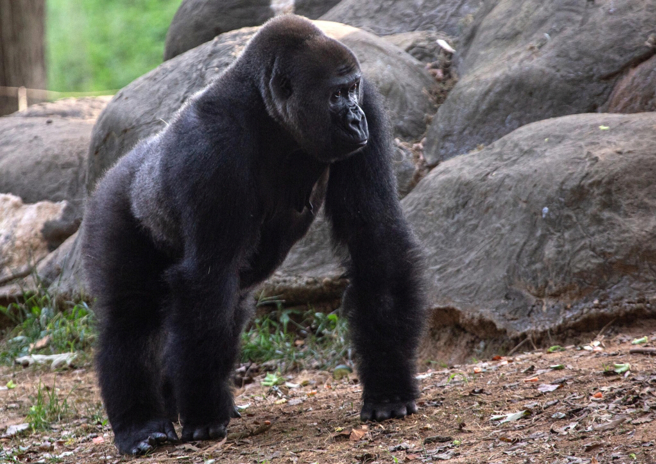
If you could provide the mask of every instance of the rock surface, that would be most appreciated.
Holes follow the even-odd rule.
[[[459,81],[437,113],[428,132],[425,157],[430,165],[490,143],[524,124],[543,119],[575,113],[594,112],[605,104],[622,73],[652,56],[656,50],[647,40],[656,30],[656,2],[649,0],[618,2],[612,0],[543,2],[539,0],[495,0],[486,2],[478,11],[468,33],[463,35],[457,49]]]
[[[188,0],[184,0],[175,15],[167,33],[165,47],[164,60],[168,60],[210,40],[223,33],[246,27],[252,27],[261,25],[276,14],[293,13],[304,16],[310,19],[317,19],[337,4],[341,0]]]
[[[607,104],[604,108],[607,112],[618,113],[633,113],[651,111],[656,111],[656,55],[632,69],[617,82]]]
[[[340,2],[340,0],[293,0],[293,13],[312,19],[317,19],[328,11]]]
[[[426,249],[429,283],[429,298],[438,324],[457,325],[482,338],[528,334],[556,333],[563,330],[598,327],[615,318],[624,321],[649,314],[656,315],[656,141],[656,112],[631,115],[583,114],[540,121],[520,128],[481,151],[453,158],[440,164],[403,200],[404,211]]]
[[[246,27],[259,26],[274,15],[270,0],[184,0],[177,11],[167,32],[165,45],[164,60],[168,60],[212,39],[222,33]]]
[[[63,241],[60,236],[56,238],[57,243],[52,243],[52,230],[62,223],[66,223],[67,210],[71,206],[65,201],[55,203],[44,201],[33,204],[25,204],[18,196],[7,194],[0,194],[0,285],[13,280],[15,276],[25,276],[51,251]],[[44,231],[50,228],[50,234]]]
[[[85,194],[86,162],[93,124],[98,115],[109,101],[109,97],[98,98],[67,99],[30,106],[26,111],[13,114],[0,118],[0,193],[10,193],[20,197],[26,203],[34,203],[45,200],[56,202],[67,200],[81,219],[82,207]]]
[[[425,63],[430,63],[436,61],[442,50],[441,46],[436,41],[440,39],[451,42],[450,37],[444,33],[435,31],[414,31],[384,36],[383,39],[391,43],[411,55],[418,60]]]
[[[479,0],[444,0],[440,1],[428,0],[343,0],[324,15],[320,19],[338,22],[365,29],[378,35],[386,35],[412,31],[423,30],[441,31],[453,37],[458,36],[464,26],[468,21],[468,16],[474,13],[483,2]]]
[[[224,34],[207,43],[164,63],[154,70],[138,79],[120,91],[100,116],[93,132],[88,161],[87,188],[92,190],[98,178],[140,140],[158,132],[190,96],[205,86],[235,60],[249,39],[255,32],[256,28],[246,28]],[[330,36],[342,41],[353,50],[360,60],[364,74],[376,84],[383,96],[390,111],[396,136],[414,141],[426,131],[426,116],[434,113],[435,107],[430,95],[436,87],[436,82],[428,73],[422,64],[401,50],[373,35],[348,26],[320,21],[315,23]]]

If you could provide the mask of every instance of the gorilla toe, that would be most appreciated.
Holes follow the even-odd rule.
[[[373,420],[376,421],[383,421],[392,418],[401,418],[416,413],[417,409],[415,401],[408,401],[406,402],[397,402],[381,403],[365,402],[361,411],[361,421],[368,421]]]
[[[226,437],[227,433],[227,423],[217,423],[219,424],[214,424],[198,426],[183,426],[182,437],[182,441],[195,441],[215,439],[220,439]]]

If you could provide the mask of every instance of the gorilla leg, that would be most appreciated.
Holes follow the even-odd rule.
[[[102,396],[115,434],[117,447],[122,453],[137,454],[149,451],[159,442],[178,439],[164,408],[162,393],[162,370],[161,357],[163,318],[161,304],[167,290],[160,279],[167,259],[158,253],[149,239],[139,228],[125,209],[119,208],[115,201],[108,201],[104,217],[110,225],[103,228],[93,228],[94,218],[104,215],[102,211],[92,211],[89,218],[90,224],[86,231],[97,255],[96,265],[87,269],[92,285],[99,289],[96,310],[100,317],[100,336],[96,360]]]
[[[243,322],[239,302],[239,293],[237,272],[212,273],[210,268],[187,261],[168,272],[168,279],[171,286],[173,309],[168,328],[169,334],[166,351],[167,371],[173,383],[178,408],[183,426],[182,439],[186,441],[225,437],[227,426],[231,417],[236,417],[231,388],[231,375],[238,354],[239,336]]]

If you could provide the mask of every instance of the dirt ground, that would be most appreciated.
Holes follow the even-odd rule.
[[[597,343],[565,347],[565,351],[550,353],[545,349],[460,366],[422,368],[419,413],[401,420],[362,424],[359,419],[361,389],[354,375],[336,381],[330,372],[304,372],[287,376],[287,383],[274,388],[261,386],[262,374],[236,392],[236,404],[242,407],[242,418],[231,421],[228,438],[221,442],[200,442],[163,446],[150,455],[138,458],[120,457],[113,445],[111,428],[101,423],[104,418],[94,374],[90,367],[54,373],[46,369],[4,367],[0,372],[0,386],[12,381],[15,387],[0,390],[0,433],[6,434],[9,426],[25,423],[39,383],[54,387],[61,404],[65,398],[73,412],[46,432],[26,430],[12,437],[1,438],[0,462],[116,463],[120,462],[289,463],[383,463],[449,461],[455,463],[656,463],[656,373],[653,355],[629,353],[632,349],[656,346],[653,342],[635,346],[632,341],[645,335],[656,342],[656,326],[653,321],[631,329],[608,330],[606,335],[596,336]],[[629,362],[630,370],[619,375],[614,371],[626,369]]]

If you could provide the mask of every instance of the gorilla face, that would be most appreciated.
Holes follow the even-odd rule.
[[[361,107],[363,98],[360,67],[357,59],[349,49],[339,42],[322,35],[307,41],[302,48],[276,57],[265,98],[271,116],[291,132],[301,148],[322,162],[330,163],[344,159],[364,148],[369,138],[367,119]]]
[[[350,155],[365,147],[369,137],[368,126],[366,116],[360,106],[361,94],[360,90],[361,78],[358,73],[344,79],[340,79],[331,86],[331,94],[329,100],[329,110],[331,117],[332,147],[334,155],[339,159]]]

